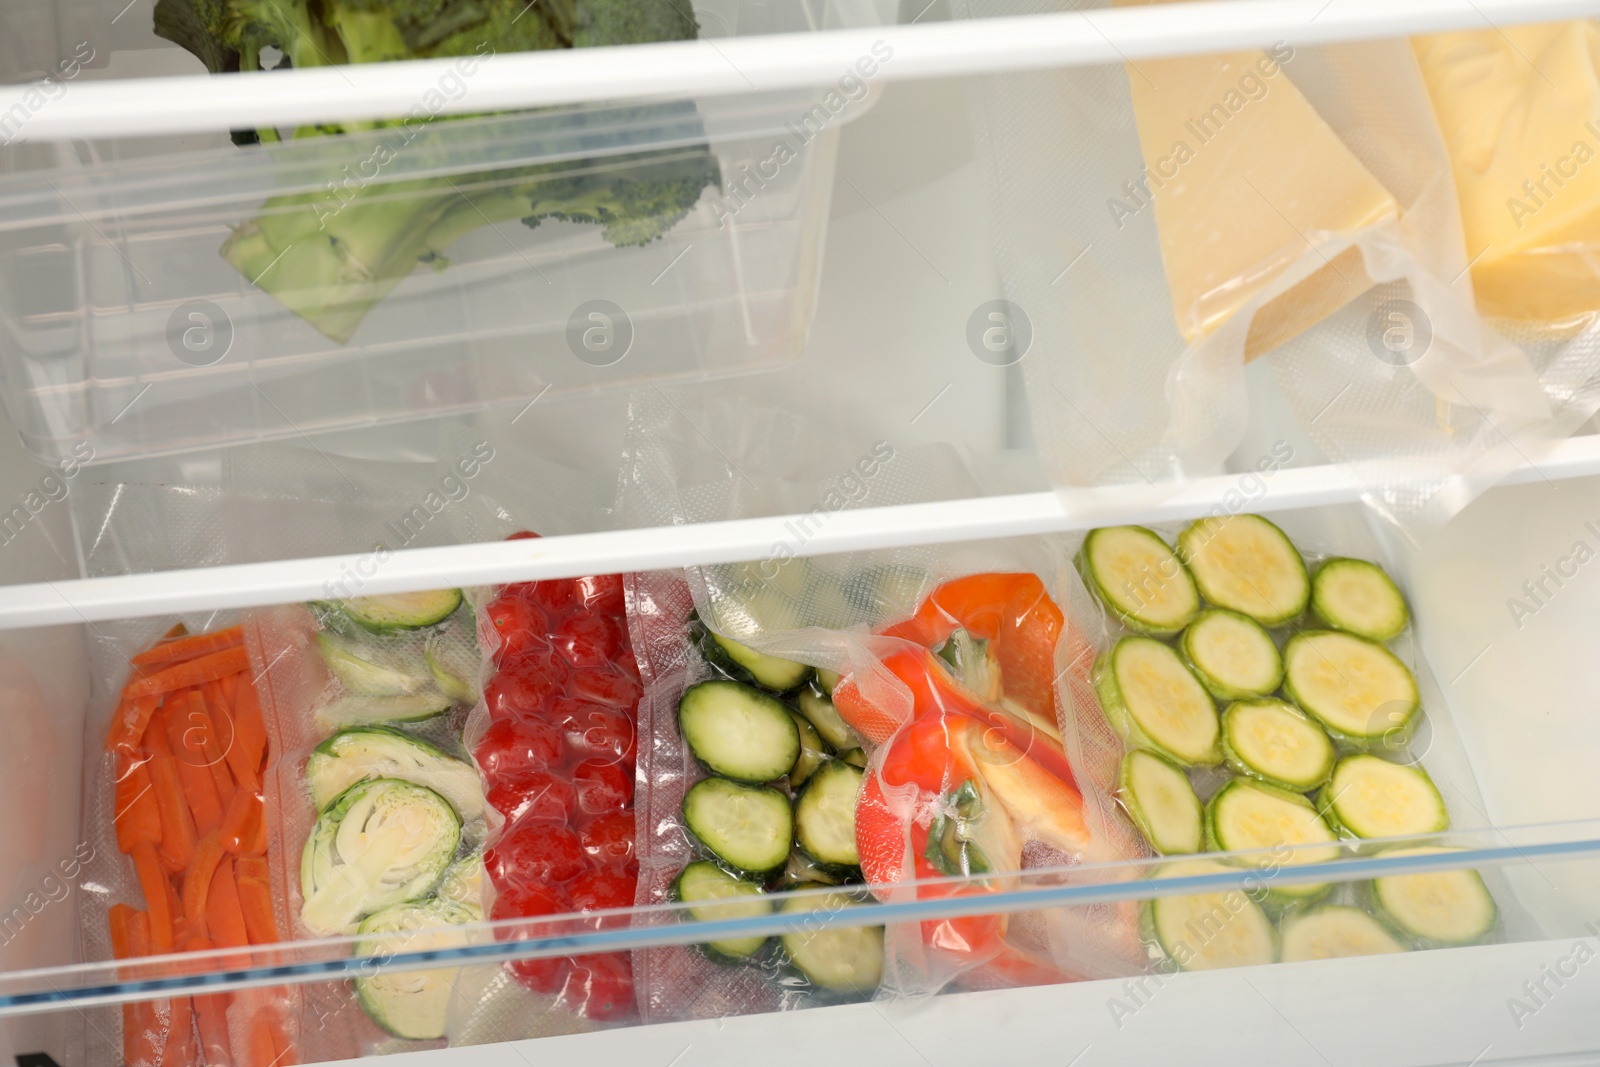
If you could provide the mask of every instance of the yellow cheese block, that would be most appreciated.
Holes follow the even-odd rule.
[[[1306,256],[1323,257],[1318,270],[1256,311],[1249,333],[1245,357],[1252,358],[1299,334],[1372,286],[1357,250],[1326,254],[1318,248],[1329,236],[1353,231],[1400,214],[1396,200],[1361,163],[1280,68],[1293,52],[1281,47],[1273,56],[1261,50],[1130,63],[1128,72],[1139,137],[1177,325],[1191,343],[1211,333],[1280,278],[1285,270]],[[1135,189],[1124,206],[1130,215],[1146,208]]]
[[[1586,21],[1423,36],[1413,42],[1453,166],[1478,306],[1485,315],[1517,319],[1556,320],[1600,309],[1600,80],[1596,73],[1600,29]]]

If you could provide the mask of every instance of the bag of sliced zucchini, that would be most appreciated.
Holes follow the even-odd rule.
[[[484,899],[482,847],[489,827],[482,780],[461,739],[462,728],[478,696],[482,668],[472,590],[447,590],[322,602],[271,611],[263,628],[277,656],[266,675],[264,714],[281,742],[282,757],[268,791],[283,855],[298,858],[288,876],[287,908],[292,928],[302,937],[353,936],[359,953],[373,955],[469,944],[480,938],[489,902]],[[441,1044],[448,1036],[459,973],[449,967],[416,972],[372,971],[352,980],[306,985],[302,1022],[308,1058],[342,1058]]]
[[[1482,878],[1472,872],[1380,879],[1371,885],[1329,882],[1309,884],[1272,880],[1295,864],[1332,862],[1372,838],[1424,839],[1452,828],[1443,782],[1474,807],[1472,780],[1456,737],[1426,717],[1422,666],[1403,593],[1381,564],[1372,535],[1346,510],[1332,509],[1265,517],[1216,511],[1212,516],[1166,528],[1120,527],[1090,531],[1076,557],[1083,593],[1100,607],[1091,694],[1077,689],[1071,722],[1087,734],[1109,729],[1123,753],[1109,784],[1152,850],[1166,856],[1216,852],[1254,852],[1250,890],[1154,900],[1144,908],[1143,931],[1154,966],[1187,969],[1393,951],[1492,938],[1498,912]],[[1231,903],[1234,895],[1249,906],[1223,908],[1230,921],[1197,946],[1184,938],[1186,915]],[[1229,869],[1206,860],[1169,863],[1155,873]],[[1423,895],[1445,910],[1422,919]],[[1088,761],[1090,770],[1106,776],[1110,768]]]

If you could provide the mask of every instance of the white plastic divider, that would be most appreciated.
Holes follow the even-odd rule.
[[[820,524],[813,513],[557,536],[535,539],[353,554],[4,586],[0,588],[0,629],[92,622],[454,586],[482,585],[768,559],[782,546],[804,543],[798,554],[817,556],[864,550],[950,543],[1093,528],[1100,525],[1173,521],[1204,514],[1239,491],[1239,473],[1194,479],[1159,499],[1144,485],[1064,493],[1042,492],[830,512]],[[1278,470],[1267,493],[1242,505],[1257,513],[1353,502],[1361,497],[1363,483],[1346,467],[1323,465]],[[1600,474],[1600,434],[1562,441],[1549,455],[1513,471],[1503,485]]]
[[[1087,10],[1005,18],[498,55],[474,67],[469,93],[440,102],[439,80],[456,75],[460,59],[423,60],[273,72],[265,82],[259,74],[136,78],[72,84],[71,90],[38,109],[24,99],[38,90],[28,85],[0,86],[0,113],[30,114],[23,136],[33,141],[136,136],[382,118],[402,114],[432,93],[432,114],[478,112],[636,98],[710,96],[829,84],[870,56],[876,80],[902,80],[1101,63],[1266,46],[1281,40],[1306,45],[1582,17],[1600,13],[1596,0],[1206,0],[1183,4]]]

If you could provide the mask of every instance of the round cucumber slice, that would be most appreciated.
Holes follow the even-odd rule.
[[[443,621],[456,611],[463,601],[460,589],[447,589],[351,598],[336,602],[346,616],[365,629],[380,634],[425,628]]]
[[[1360,748],[1382,743],[1386,748],[1402,748],[1414,730],[1420,706],[1420,693],[1411,671],[1384,646],[1354,635],[1333,631],[1307,631],[1291,636],[1284,649],[1285,674],[1284,691],[1291,701],[1320,721],[1333,737]]]
[[[1203,848],[1203,828],[1202,805],[1183,771],[1165,758],[1147,750],[1135,749],[1125,756],[1120,767],[1118,795],[1139,829],[1154,850],[1164,855],[1197,853]]]
[[[1369,754],[1355,754],[1339,761],[1323,794],[1323,805],[1332,823],[1355,837],[1368,838],[1396,837],[1441,832],[1449,828],[1449,816],[1441,795],[1424,769],[1417,765],[1401,765]]]
[[[771,788],[748,785],[720,778],[706,778],[687,790],[682,806],[685,827],[704,847],[729,867],[752,876],[763,878],[782,868],[787,860],[793,838],[793,818],[789,798],[783,793]]]
[[[1409,612],[1403,596],[1391,578],[1377,565],[1366,561],[1336,557],[1321,564],[1312,579],[1311,605],[1313,610],[1330,628],[1351,633],[1372,641],[1385,642],[1398,636],[1409,622]]]
[[[1202,612],[1183,633],[1179,646],[1186,660],[1214,698],[1220,701],[1241,700],[1269,694],[1277,690],[1282,681],[1283,665],[1277,646],[1265,628],[1247,616],[1229,610],[1213,608]]]
[[[1474,943],[1485,939],[1494,929],[1497,919],[1497,908],[1480,875],[1474,870],[1458,869],[1389,876],[1374,879],[1372,885],[1373,900],[1379,911],[1400,933],[1414,938],[1427,947],[1444,947]],[[1429,855],[1457,851],[1445,848],[1425,847],[1385,851],[1384,857]]]
[[[1240,888],[1211,893],[1159,898],[1146,902],[1141,910],[1142,933],[1157,944],[1162,953],[1184,971],[1198,971],[1274,963],[1278,955],[1277,935],[1264,909]],[[1159,878],[1176,877],[1238,871],[1214,860],[1196,859],[1164,865],[1154,875]]]
[[[831,868],[852,868],[860,865],[856,839],[856,807],[864,776],[862,770],[842,760],[831,760],[815,772],[795,803],[794,820],[796,841],[808,856]]]
[[[1128,629],[1158,637],[1179,633],[1202,607],[1193,578],[1173,550],[1153,531],[1136,525],[1095,529],[1086,536],[1079,558],[1079,568],[1087,584]]]
[[[1340,905],[1326,905],[1286,917],[1281,926],[1281,959],[1288,962],[1407,952],[1407,947],[1399,942],[1386,927],[1361,909]]]
[[[823,918],[813,927],[785,933],[780,939],[785,955],[793,966],[814,985],[830,992],[849,994],[871,994],[881,982],[884,963],[884,928],[880,926],[853,926],[833,925]],[[820,912],[836,920],[843,911],[863,905],[848,892],[836,891],[816,896],[789,896],[780,907],[783,913]]]
[[[789,708],[769,693],[737,681],[717,679],[696,684],[685,690],[678,704],[678,719],[681,735],[696,759],[711,772],[742,782],[757,783],[772,782],[788,774],[802,755],[800,731]]]
[[[1151,748],[1181,766],[1214,766],[1222,761],[1217,711],[1207,691],[1171,646],[1147,637],[1124,637],[1096,662],[1093,681],[1103,710],[1114,729],[1132,746]]]
[[[1335,766],[1334,745],[1320,726],[1293,706],[1275,699],[1234,702],[1222,714],[1222,745],[1227,765],[1236,772],[1297,793],[1309,792],[1324,784]]]
[[[691,906],[686,910],[694,921],[711,922],[760,917],[771,913],[772,902],[760,885],[736,876],[707,861],[697,861],[686,866],[672,885],[672,897]],[[702,950],[713,959],[726,962],[742,961],[758,953],[769,939],[764,935],[751,936],[708,942],[701,945]]]
[[[1205,810],[1207,845],[1213,849],[1231,851],[1272,849],[1275,862],[1284,865],[1323,863],[1337,859],[1340,852],[1333,832],[1311,804],[1300,795],[1245,778],[1231,780],[1212,797]],[[1330,889],[1329,883],[1289,885],[1263,880],[1271,899],[1302,900],[1318,898]]]
[[[1245,614],[1266,626],[1279,626],[1303,614],[1310,599],[1310,581],[1303,559],[1289,538],[1274,523],[1253,514],[1198,519],[1180,534],[1177,545],[1178,556],[1187,564],[1202,595],[1213,605]]]

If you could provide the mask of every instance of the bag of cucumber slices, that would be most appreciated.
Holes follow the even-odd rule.
[[[461,741],[461,729],[478,697],[481,668],[472,591],[449,589],[407,594],[361,597],[274,609],[264,614],[261,628],[270,665],[264,679],[264,713],[283,754],[266,784],[282,855],[293,858],[284,896],[290,929],[299,937],[355,937],[354,954],[372,957],[469,945],[485,937],[482,845],[489,829],[481,777]],[[444,968],[394,973],[376,968],[351,979],[304,986],[301,1030],[307,1059],[339,1059],[446,1043],[462,969]]]
[[[1398,856],[1440,851],[1431,835],[1484,825],[1482,800],[1414,636],[1405,596],[1381,564],[1377,545],[1348,508],[1263,516],[1233,513],[1170,527],[1125,526],[1092,530],[1082,540],[1075,563],[1104,624],[1087,635],[1096,655],[1089,687],[1074,688],[1073,722],[1082,736],[1117,738],[1112,758],[1085,762],[1085,769],[1116,796],[1154,853],[1172,860],[1152,867],[1154,877],[1255,868],[1244,889],[1152,900],[1141,907],[1141,931],[1153,966],[1162,969],[1202,969],[1475,943],[1496,938],[1510,897],[1496,871],[1433,870],[1354,883],[1291,884],[1273,879],[1295,865],[1377,852]],[[1222,907],[1228,936],[1195,937],[1196,921]],[[1191,857],[1204,852],[1244,853],[1236,860]],[[1073,618],[1092,620],[1095,608],[1081,603]]]

